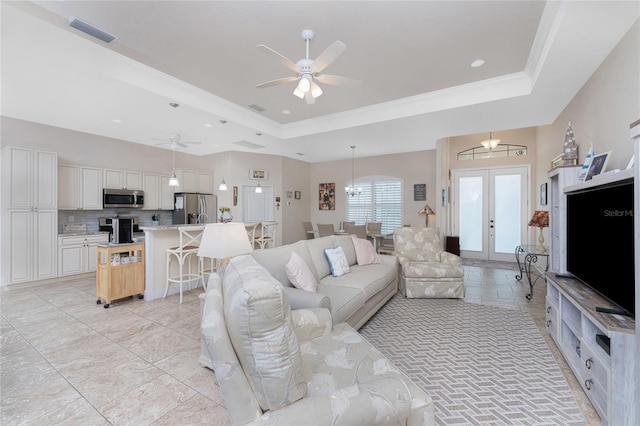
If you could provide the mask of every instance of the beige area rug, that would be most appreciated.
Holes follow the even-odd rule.
[[[461,300],[437,299],[407,299],[399,295],[389,301],[359,332],[432,397],[436,412],[436,424],[444,425],[586,425],[585,420],[558,365],[530,315],[525,312],[467,303]]]

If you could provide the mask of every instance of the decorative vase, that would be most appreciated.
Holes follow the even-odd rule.
[[[231,222],[233,219],[233,217],[229,211],[226,211],[221,214],[220,221],[224,223]]]

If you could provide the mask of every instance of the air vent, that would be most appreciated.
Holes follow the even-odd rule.
[[[242,141],[234,142],[234,144],[244,147],[252,149],[260,149],[266,147],[261,145],[253,143],[254,142],[244,141],[245,140]]]
[[[74,28],[89,35],[98,39],[106,43],[110,43],[116,39],[116,37],[88,23],[77,18],[71,18],[69,25]]]
[[[266,111],[266,109],[256,104],[252,104],[248,106],[248,107],[258,112],[262,112]]]

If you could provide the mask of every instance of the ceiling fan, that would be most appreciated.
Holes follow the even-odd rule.
[[[289,83],[299,81],[293,94],[305,100],[307,104],[314,104],[316,98],[322,95],[322,90],[317,82],[331,85],[353,87],[359,87],[362,83],[362,81],[340,76],[325,74],[319,74],[344,52],[346,45],[342,42],[338,40],[333,43],[327,48],[314,60],[309,58],[309,45],[314,36],[313,30],[303,30],[301,35],[306,44],[306,57],[295,63],[264,44],[256,45],[262,51],[273,56],[282,64],[296,74],[296,76],[286,77],[266,82],[256,85],[257,88],[265,88]]]
[[[165,145],[169,145],[173,149],[179,149],[177,147],[188,148],[188,145],[198,145],[202,142],[190,141],[182,141],[182,136],[178,133],[171,133],[167,139],[159,138],[151,138],[155,140],[162,141],[164,142],[155,144],[159,146]]]
[[[178,132],[174,133],[170,133],[168,138],[151,138],[155,140],[163,141],[163,143],[157,143],[158,146],[165,145],[169,145],[174,150],[178,149],[178,147],[188,148],[188,145],[197,145],[201,144],[200,142],[190,141],[182,141],[182,136]],[[179,107],[179,103],[171,102],[169,104],[174,110]]]

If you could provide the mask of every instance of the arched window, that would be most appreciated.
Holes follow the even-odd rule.
[[[347,221],[354,221],[358,224],[363,224],[367,222],[382,222],[382,234],[391,234],[396,227],[403,226],[404,221],[403,206],[403,181],[398,178],[390,176],[369,176],[361,178],[355,180],[355,187],[362,188],[362,194],[351,196],[347,195]],[[351,185],[350,181],[347,186]]]

